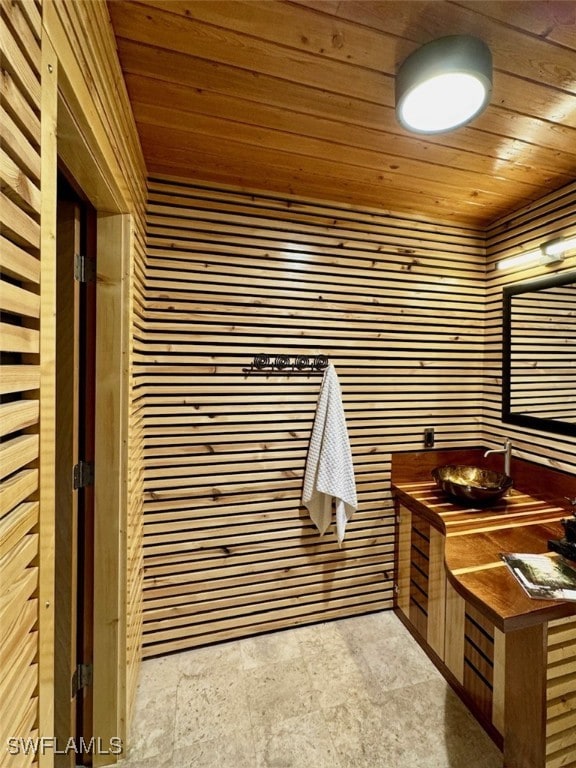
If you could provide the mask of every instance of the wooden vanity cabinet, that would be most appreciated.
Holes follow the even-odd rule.
[[[398,541],[396,606],[410,630],[420,641],[446,676],[498,744],[502,746],[503,724],[502,702],[503,692],[502,642],[503,636],[485,616],[457,593],[447,579],[444,558],[445,536],[427,520],[402,504],[397,504]]]
[[[434,525],[434,514],[425,513],[421,503],[408,506],[405,494],[401,502],[397,497],[396,610],[403,621],[479,721],[502,750],[504,768],[576,768],[576,616],[568,604],[534,601],[519,595],[520,604],[526,600],[527,613],[504,618],[496,613],[494,605],[482,602],[468,587],[473,574],[479,572],[489,594],[496,596],[497,577],[505,581],[510,578],[505,567],[495,563],[485,563],[479,569],[472,565],[449,572],[446,562],[446,532],[441,529],[441,519]],[[450,544],[463,539],[465,533],[460,530]],[[511,583],[508,588],[519,589],[518,585]]]
[[[399,505],[397,509],[398,532],[397,589],[397,607],[411,624],[413,631],[435,651],[440,658],[444,659],[444,638],[445,586],[446,582],[444,566],[444,537],[424,519],[413,513],[406,507]]]

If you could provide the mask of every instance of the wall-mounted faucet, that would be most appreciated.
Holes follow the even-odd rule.
[[[507,476],[510,476],[511,462],[512,445],[510,440],[506,438],[503,448],[499,449],[492,449],[488,450],[484,453],[484,457],[486,457],[490,454],[495,453],[504,453],[504,471]]]

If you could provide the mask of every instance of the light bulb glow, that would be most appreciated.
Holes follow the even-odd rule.
[[[503,270],[540,262],[543,254],[540,248],[514,256],[506,258],[498,262],[497,267],[498,270]]]
[[[429,42],[411,53],[400,65],[395,79],[395,98],[397,118],[402,126],[411,132],[429,134],[446,132],[466,124],[480,113],[489,103],[492,87],[492,57],[489,48],[481,39],[468,35],[450,35]]]
[[[548,256],[554,256],[563,254],[570,250],[576,248],[576,237],[574,237],[569,239],[553,241],[544,245],[543,248],[544,253]]]
[[[433,77],[419,84],[406,94],[400,106],[403,123],[414,130],[430,133],[446,131],[463,124],[467,122],[482,109],[487,95],[485,85],[476,77],[468,73],[450,72]]]

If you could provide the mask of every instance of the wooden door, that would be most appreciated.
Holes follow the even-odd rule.
[[[57,217],[56,356],[56,479],[55,614],[55,731],[60,753],[76,733],[76,700],[71,685],[77,665],[77,634],[78,556],[77,552],[78,530],[78,495],[74,488],[74,468],[78,461],[79,372],[80,365],[79,346],[79,284],[74,277],[74,258],[80,252],[81,214],[79,203],[68,200],[59,200]],[[75,765],[75,752],[71,749],[68,754],[55,754],[55,768],[67,768]]]
[[[96,327],[96,266],[95,262],[96,246],[96,211],[86,203],[82,210],[81,251],[88,263],[86,271],[90,278],[80,284],[80,365],[79,388],[79,459],[94,468],[95,438],[95,395],[96,373],[95,357]],[[84,487],[78,489],[78,539],[77,650],[78,660],[91,668],[94,652],[94,483],[88,482]],[[76,730],[78,737],[83,737],[85,743],[89,743],[93,734],[93,687],[90,681],[77,694],[77,707]],[[77,759],[78,764],[92,765],[92,754],[88,753]]]
[[[90,679],[93,651],[94,532],[93,523],[94,503],[93,484],[91,478],[94,456],[95,372],[95,281],[89,276],[95,274],[94,262],[96,231],[95,213],[63,177],[59,177],[59,192],[57,218],[56,425],[56,586],[55,733],[59,749],[55,755],[55,768],[69,768],[78,764],[91,765],[92,711],[93,690]],[[77,261],[80,255],[89,260],[89,267],[83,270]],[[84,680],[81,670],[89,670]]]

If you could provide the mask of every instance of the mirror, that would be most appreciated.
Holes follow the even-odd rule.
[[[576,435],[576,270],[540,279],[508,286],[503,289],[503,345],[502,418],[503,422],[569,435]]]

